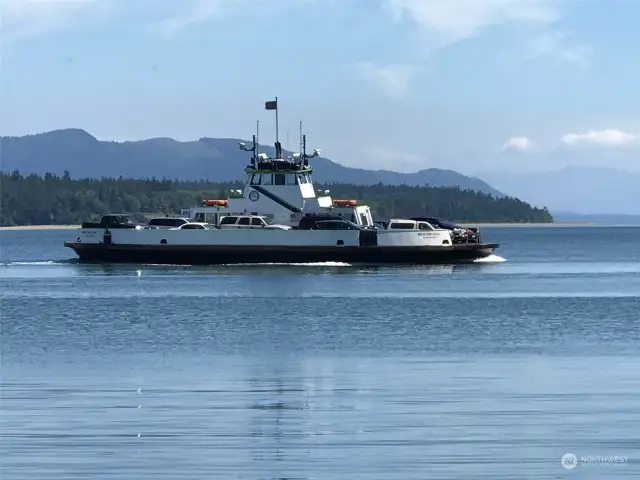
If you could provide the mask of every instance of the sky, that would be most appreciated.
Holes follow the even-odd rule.
[[[0,135],[20,135],[64,128],[82,128],[101,140],[135,140],[156,137],[195,140],[203,136],[250,138],[259,120],[261,144],[275,141],[275,112],[264,110],[264,102],[279,97],[279,137],[285,148],[297,149],[300,120],[303,124],[310,148],[321,148],[323,155],[343,165],[408,172],[436,166],[470,174],[489,171],[522,172],[560,168],[567,165],[604,166],[640,171],[640,31],[640,2],[627,0],[51,0],[0,0]]]

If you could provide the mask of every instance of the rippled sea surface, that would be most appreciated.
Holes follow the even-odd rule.
[[[494,261],[463,266],[365,268],[340,264],[200,267],[79,265],[61,243],[74,235],[68,231],[0,231],[0,374],[0,476],[3,480],[74,479],[322,479],[411,480],[415,479],[636,478],[640,475],[640,228],[523,228],[484,228],[485,239],[502,244]]]

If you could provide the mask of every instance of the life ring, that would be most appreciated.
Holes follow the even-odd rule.
[[[337,206],[343,206],[352,207],[357,205],[357,201],[355,200],[333,200],[333,203]]]
[[[227,200],[207,199],[209,200],[204,200],[202,201],[203,205],[208,206],[226,207],[228,205],[228,201]]]

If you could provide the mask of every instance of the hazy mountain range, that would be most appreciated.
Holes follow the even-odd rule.
[[[204,138],[197,141],[181,142],[168,138],[159,138],[127,142],[114,142],[100,141],[85,131],[78,129],[66,129],[19,137],[1,137],[2,171],[8,172],[18,169],[22,174],[51,172],[61,175],[66,170],[75,178],[108,176],[142,178],[150,177],[189,180],[233,181],[244,178],[244,169],[250,160],[250,153],[239,150],[238,143],[247,140]],[[395,184],[445,186],[456,186],[501,196],[505,196],[480,179],[466,176],[450,170],[428,169],[413,173],[400,173],[381,170],[377,171],[345,167],[325,158],[313,158],[314,180],[320,183],[349,183],[365,185],[378,183]],[[261,151],[273,155],[273,147],[262,146]]]
[[[0,166],[2,171],[9,172],[18,169],[22,174],[51,172],[61,175],[66,170],[75,178],[108,176],[142,178],[149,177],[194,180],[229,181],[242,179],[251,153],[238,150],[238,142],[247,140],[223,138],[204,138],[196,141],[180,142],[170,138],[155,138],[146,140],[123,142],[100,141],[82,129],[65,129],[19,137],[0,137]],[[370,170],[345,167],[326,158],[320,157],[313,160],[315,180],[320,183],[349,183],[366,185],[375,183],[444,186],[456,186],[501,196],[513,196],[539,207],[546,206],[559,221],[583,221],[603,223],[640,223],[640,204],[640,174],[604,167],[569,167],[558,170],[521,174],[492,171],[483,172],[476,177],[463,175],[451,170],[431,168],[412,173],[401,173],[384,170]],[[273,155],[273,147],[261,146],[260,150]]]
[[[640,226],[640,215],[635,215],[631,214],[627,215],[623,214],[578,214],[571,212],[554,211],[553,213],[554,221],[558,223],[576,222],[581,223],[588,223],[601,225],[618,226]]]
[[[556,217],[559,212],[564,216],[613,214],[624,215],[640,215],[640,174],[618,169],[603,167],[567,167],[557,170],[519,174],[496,172],[484,172],[481,177],[494,187],[508,195],[516,195],[521,199],[537,206],[546,206]]]

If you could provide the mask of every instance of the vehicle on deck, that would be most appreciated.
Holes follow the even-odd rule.
[[[412,220],[417,220],[427,222],[437,228],[450,230],[452,233],[453,243],[480,243],[480,229],[476,227],[469,228],[463,227],[445,219],[437,217],[412,217]]]

